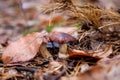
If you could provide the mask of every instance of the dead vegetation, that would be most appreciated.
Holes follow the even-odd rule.
[[[68,21],[67,21],[69,25],[73,25],[75,23],[79,24],[77,30],[71,32],[70,35],[68,33],[58,32],[36,32],[29,34],[28,35],[17,40],[8,45],[2,54],[2,58],[1,59],[2,61],[0,65],[1,66],[0,73],[1,74],[0,79],[11,79],[16,80],[16,79],[20,80],[23,78],[26,80],[34,79],[37,80],[91,80],[118,80],[119,78],[119,68],[120,60],[119,62],[120,56],[120,15],[117,11],[116,9],[107,9],[100,6],[101,5],[98,6],[92,3],[89,2],[92,0],[88,0],[88,2],[83,3],[82,1],[74,0],[50,0],[50,5],[41,7],[43,13],[50,14],[63,13],[65,17],[66,16],[68,17]],[[52,20],[45,22],[49,25],[51,25],[52,21]]]

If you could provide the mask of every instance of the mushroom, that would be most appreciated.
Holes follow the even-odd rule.
[[[42,57],[47,58],[51,57],[52,56],[46,47],[46,45],[49,41],[49,37],[48,36],[44,36],[43,38],[43,42],[39,49],[40,53],[41,53]]]
[[[67,44],[65,43],[70,42],[72,42],[76,40],[75,38],[70,35],[66,33],[60,32],[51,32],[49,35],[50,40],[56,42],[60,44],[59,55],[62,53],[63,54],[67,54]]]

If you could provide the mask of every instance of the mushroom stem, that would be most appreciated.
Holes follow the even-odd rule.
[[[63,54],[66,54],[67,52],[67,44],[62,44],[61,43],[59,52]]]
[[[67,53],[67,44],[62,44],[60,45],[59,54],[59,58],[66,58],[68,56]]]
[[[40,49],[39,49],[42,56],[42,57],[47,58],[51,57],[52,56],[49,52],[46,47],[46,43],[43,43],[40,47]]]

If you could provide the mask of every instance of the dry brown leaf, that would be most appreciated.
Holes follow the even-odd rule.
[[[87,53],[83,51],[79,50],[71,50],[69,53],[69,58],[77,59],[84,58],[92,58],[96,60],[96,59],[99,60],[100,59],[99,56],[93,56],[93,54]]]
[[[46,32],[40,32],[42,33],[36,32],[35,33],[29,34],[28,35],[17,40],[9,45],[4,51],[2,55],[2,57],[3,63],[8,64],[10,64],[20,62],[25,62],[30,60],[35,57],[37,53],[39,50],[40,45],[44,42],[42,41],[45,41],[44,37],[46,34]]]

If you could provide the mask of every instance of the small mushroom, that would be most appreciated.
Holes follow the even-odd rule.
[[[60,56],[60,53],[65,54],[67,53],[67,44],[65,43],[70,42],[72,42],[76,40],[75,38],[70,35],[66,33],[60,32],[51,32],[49,36],[50,40],[56,42],[60,44],[59,54]]]
[[[52,56],[46,47],[46,45],[49,41],[49,37],[48,36],[44,36],[42,45],[40,46],[39,50],[42,56],[42,57],[47,58],[51,57]]]

